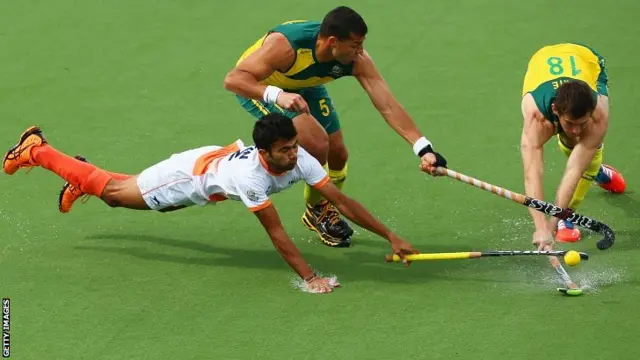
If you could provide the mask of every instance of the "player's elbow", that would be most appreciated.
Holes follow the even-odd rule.
[[[228,73],[227,74],[224,79],[224,89],[229,91],[233,91],[237,89],[238,79],[238,70],[235,68]]]
[[[537,146],[526,136],[521,137],[520,148],[522,154],[529,154],[533,153],[537,151],[541,151],[543,147],[539,146]]]
[[[523,138],[520,143],[520,150],[522,154],[528,153],[530,150],[530,145],[527,139]]]
[[[388,116],[393,112],[393,108],[391,103],[388,101],[378,101],[372,100],[372,103],[374,107],[382,116],[386,118]]]

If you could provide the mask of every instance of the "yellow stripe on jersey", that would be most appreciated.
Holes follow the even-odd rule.
[[[296,74],[306,69],[315,63],[311,49],[301,48],[297,50],[295,62],[291,67],[284,75],[291,76]]]
[[[236,63],[236,66],[252,53],[256,51],[257,49],[261,47],[267,35],[265,35],[259,39],[253,44],[243,52],[243,53]]]
[[[315,63],[311,49],[301,48],[297,50],[296,59],[294,63],[286,73],[276,71],[267,78],[261,81],[262,84],[271,85],[290,90],[312,87],[324,84],[334,80],[334,78],[330,76],[322,77],[311,77],[304,79],[293,79],[290,77],[303,71]],[[245,51],[237,62],[236,65],[238,64],[256,50],[261,47],[267,35],[265,35],[258,40]]]
[[[332,77],[312,77],[302,80],[303,79],[298,80],[290,78],[290,77],[303,71],[315,63],[311,49],[301,48],[297,50],[295,62],[286,73],[275,72],[266,79],[264,81],[265,84],[276,86],[287,89],[298,89],[320,85],[328,82],[334,80]]]
[[[553,85],[556,89],[564,82],[561,78],[570,78],[584,81],[591,87],[593,91],[597,91],[597,80],[601,70],[598,58],[589,48],[575,44],[566,43],[542,47],[533,55],[528,64],[527,72],[525,76],[522,95],[532,91],[539,87],[541,84],[553,81]]]
[[[299,89],[312,87],[325,84],[335,79],[331,77],[312,77],[302,80],[292,79],[286,76],[279,72],[275,72],[270,76],[260,83],[276,86],[284,89],[291,90],[295,90]]]
[[[259,110],[261,112],[265,115],[269,114],[269,113],[268,109],[267,109],[263,106],[261,102],[257,101],[258,100],[251,99],[251,101]]]

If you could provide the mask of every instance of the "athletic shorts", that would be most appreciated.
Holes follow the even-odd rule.
[[[153,210],[160,210],[173,207],[181,206],[206,205],[212,202],[202,195],[200,177],[193,174],[196,162],[201,155],[220,149],[220,146],[207,146],[176,154],[144,170],[137,178],[137,184],[145,202]]]
[[[298,93],[304,98],[308,105],[312,116],[322,125],[329,135],[334,133],[340,130],[340,123],[338,115],[331,99],[324,85],[317,86],[288,92]],[[264,115],[272,112],[276,112],[284,115],[292,119],[299,115],[298,113],[284,109],[275,104],[268,104],[263,101],[250,99],[238,95],[237,98],[242,107],[254,117],[258,119]]]

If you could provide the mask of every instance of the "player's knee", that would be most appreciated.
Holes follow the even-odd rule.
[[[114,208],[119,207],[123,206],[122,205],[118,198],[114,196],[109,194],[104,194],[106,195],[103,195],[102,199],[108,206]]]
[[[340,169],[344,168],[348,160],[348,151],[343,142],[339,144],[332,144],[329,151],[330,167],[336,169]]]
[[[120,197],[121,189],[120,182],[115,180],[111,180],[106,186],[102,193],[101,199],[110,207],[122,207],[122,202],[120,201]]]

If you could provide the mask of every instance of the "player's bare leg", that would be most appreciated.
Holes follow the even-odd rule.
[[[338,130],[329,136],[329,145],[328,164],[330,170],[339,171],[345,168],[347,163],[348,157],[348,151],[344,142],[342,130]]]
[[[82,191],[79,187],[72,184],[66,181],[60,192],[58,206],[59,204],[59,211],[63,213],[68,213],[71,209],[73,205],[78,199],[82,199],[82,203],[87,202],[90,196]],[[133,176],[132,175],[122,174],[118,173],[108,172],[111,177],[116,180],[125,180]],[[74,159],[84,162],[87,162],[87,159],[82,156],[78,155]]]
[[[616,193],[620,193],[624,192],[626,185],[624,179],[620,173],[609,165],[603,164],[603,156],[604,148],[600,147],[577,185],[568,208],[574,209],[578,208],[581,204],[594,181],[602,188],[610,192]],[[574,242],[581,240],[581,234],[574,224],[560,219],[558,222],[556,233],[556,240],[563,242]],[[566,136],[561,136],[559,146],[568,157],[576,144],[576,139],[571,139]],[[607,96],[599,94],[597,106],[608,118],[609,114],[609,101]]]
[[[112,179],[107,183],[99,198],[111,207],[121,207],[136,210],[151,210],[143,198],[137,183],[137,177],[132,177],[125,180],[116,180]]]
[[[327,161],[329,150],[329,137],[326,131],[312,115],[308,114],[301,114],[292,119],[297,132],[297,137],[300,145],[323,165],[325,165]]]

